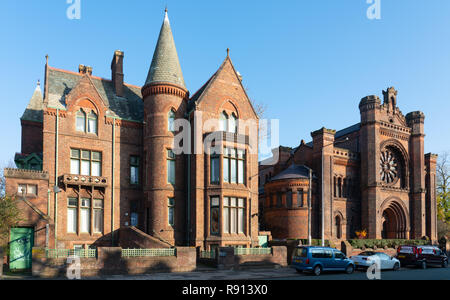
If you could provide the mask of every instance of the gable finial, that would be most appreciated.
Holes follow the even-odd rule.
[[[38,79],[37,82],[37,86],[40,86],[40,79]]]
[[[228,49],[227,47],[227,57],[229,57],[230,51],[229,47]]]

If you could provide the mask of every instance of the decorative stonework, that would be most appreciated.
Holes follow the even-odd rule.
[[[399,164],[396,155],[392,151],[386,150],[383,152],[381,152],[380,163],[381,168],[380,172],[381,180],[386,183],[389,184],[393,184],[398,181],[399,177],[398,178],[399,172]]]
[[[147,85],[142,88],[142,95],[144,99],[148,96],[151,95],[162,94],[178,96],[179,97],[187,100],[189,96],[189,93],[184,89],[175,85],[169,84],[160,84],[156,85]]]
[[[41,180],[49,180],[49,176],[48,172],[36,171],[32,170],[14,169],[7,168],[4,172],[5,177],[10,178],[28,179]]]

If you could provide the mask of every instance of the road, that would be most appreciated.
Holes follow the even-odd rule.
[[[424,270],[416,268],[411,268],[402,268],[396,272],[392,271],[381,271],[381,280],[450,280],[450,268],[431,267]],[[273,280],[368,280],[367,272],[357,271],[353,274],[337,273],[325,273],[320,276],[315,276],[307,274],[300,274],[296,277],[290,276],[277,278]]]

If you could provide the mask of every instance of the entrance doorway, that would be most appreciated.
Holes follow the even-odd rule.
[[[32,263],[32,249],[34,245],[34,228],[12,228],[10,232],[10,241],[9,245],[10,249],[10,259],[9,263],[11,271],[15,271],[31,269]]]

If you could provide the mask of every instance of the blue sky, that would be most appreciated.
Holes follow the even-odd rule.
[[[170,0],[134,1],[81,0],[81,20],[69,20],[65,14],[69,4],[64,0],[3,0],[0,15],[1,46],[0,50],[2,105],[0,122],[3,145],[0,149],[0,163],[8,163],[20,149],[20,118],[35,88],[37,79],[44,80],[45,55],[49,53],[51,66],[76,71],[79,64],[91,65],[95,76],[110,78],[110,64],[114,50],[119,49],[125,52],[125,81],[132,84],[142,85],[146,78],[163,17],[164,7],[168,5],[171,23],[187,87],[193,93],[214,73],[226,56],[226,47],[230,48],[233,62],[244,78],[244,83],[252,99],[267,106],[266,118],[280,119],[280,144],[287,146],[297,146],[301,139],[310,140],[310,133],[322,127],[340,129],[359,122],[358,103],[363,96],[374,94],[382,97],[382,90],[394,85],[399,90],[398,104],[405,116],[409,111],[422,110],[426,116],[426,152],[440,153],[450,149],[450,127],[448,123],[450,106],[450,0],[381,0],[381,20],[369,20],[365,14],[370,5],[364,0],[350,0],[236,1],[193,1]]]

